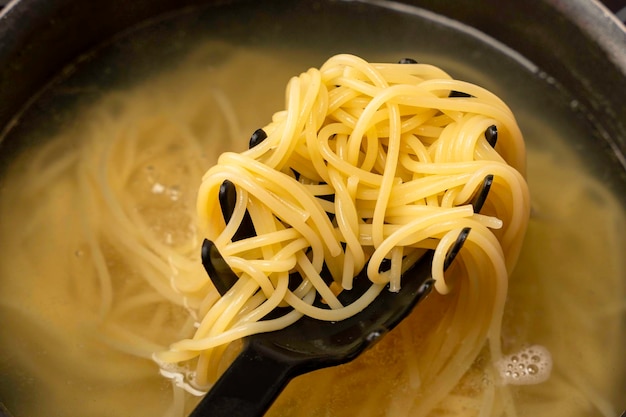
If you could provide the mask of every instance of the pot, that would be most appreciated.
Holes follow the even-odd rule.
[[[424,0],[398,3],[416,5],[467,24],[504,43],[528,58],[567,89],[580,95],[582,105],[603,121],[601,135],[611,139],[618,148],[624,148],[626,104],[618,97],[624,89],[626,68],[625,31],[613,14],[596,1],[563,2],[559,1],[535,1],[503,8],[494,0],[483,0],[479,7],[470,0],[446,4],[441,2]],[[0,18],[1,62],[11,63],[3,67],[0,88],[2,95],[0,111],[0,126],[6,127],[28,100],[58,73],[65,65],[115,34],[150,18],[184,8],[208,2],[199,0],[184,0],[179,2],[138,0],[128,4],[122,1],[97,2],[88,5],[70,0],[60,0],[53,2],[27,0],[13,2],[7,5]],[[209,3],[223,4],[231,1],[223,0]]]
[[[572,147],[577,155],[588,159],[591,172],[605,183],[622,209],[626,206],[626,106],[623,98],[626,87],[626,32],[620,22],[600,3],[594,0],[537,0],[511,3],[504,6],[496,0],[442,2],[435,0],[411,0],[392,2],[375,0],[269,1],[260,8],[255,1],[240,0],[134,0],[83,1],[71,0],[15,0],[0,11],[0,177],[13,158],[30,146],[29,131],[56,130],[72,118],[72,109],[101,97],[99,92],[79,95],[59,93],[56,87],[71,79],[70,86],[103,85],[112,88],[126,87],[142,77],[153,75],[156,62],[177,60],[186,49],[179,45],[194,41],[189,33],[228,33],[239,41],[264,48],[272,47],[277,39],[285,39],[286,45],[275,45],[307,63],[316,61],[309,57],[302,58],[297,54],[298,42],[316,53],[314,58],[342,48],[366,51],[366,46],[358,44],[360,36],[377,27],[382,33],[366,41],[373,50],[383,51],[388,43],[396,41],[399,54],[415,41],[426,55],[454,67],[455,57],[447,56],[452,49],[485,45],[474,56],[459,49],[459,54],[472,62],[468,67],[459,69],[460,73],[476,80],[488,78],[492,67],[502,65],[502,70],[517,74],[515,68],[539,81],[543,89],[527,91],[529,98],[520,111],[521,119],[528,112],[539,121],[544,114],[547,120],[528,128],[529,136],[540,137],[555,113],[563,120],[572,120],[572,127],[558,125],[555,130],[574,131],[587,138]],[[104,70],[90,65],[91,58],[103,51],[109,56],[127,58],[145,48],[151,50],[147,58],[133,61],[133,65],[115,64],[110,69],[117,77],[112,80]],[[292,16],[314,16],[317,23],[303,34],[290,38],[304,23]],[[470,39],[466,45],[450,46],[441,54],[436,44],[453,45],[457,40],[448,37],[452,32],[465,34],[458,39]],[[414,23],[432,21],[453,31],[437,32],[436,28],[422,28]],[[603,408],[622,411],[626,406],[623,399]],[[68,106],[69,112],[50,111],[50,103]],[[626,282],[623,269],[614,274],[622,280],[622,290],[626,292]],[[626,390],[626,369],[617,383]],[[521,87],[509,93],[513,99],[526,91]],[[626,317],[622,317],[621,331],[626,339]],[[175,22],[165,35],[157,29]],[[259,30],[259,36],[250,35],[253,24]],[[82,84],[81,77],[91,77],[91,84]],[[52,122],[38,126],[36,122],[53,118]],[[550,91],[550,97],[543,100],[543,90]],[[517,83],[510,79],[505,83],[509,88]],[[200,29],[207,20],[214,26]],[[479,72],[481,59],[484,64],[484,75]],[[161,40],[163,47],[159,50],[155,37]],[[257,12],[244,14],[246,7]],[[352,19],[345,27],[342,19]],[[0,409],[0,417],[9,412]]]

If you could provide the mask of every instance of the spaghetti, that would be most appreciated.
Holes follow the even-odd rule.
[[[522,135],[509,108],[498,97],[480,87],[454,79],[437,67],[419,63],[373,64],[351,55],[336,55],[318,69],[311,69],[290,80],[286,92],[286,110],[275,113],[270,123],[252,137],[250,150],[240,153],[225,152],[203,177],[197,204],[201,232],[214,243],[239,278],[235,285],[219,300],[211,291],[196,313],[199,320],[194,337],[171,344],[170,349],[154,355],[165,375],[177,377],[189,390],[207,390],[218,375],[216,365],[229,343],[251,334],[281,329],[305,315],[321,320],[341,321],[364,309],[387,285],[392,292],[402,287],[402,271],[428,249],[435,249],[432,273],[439,294],[457,293],[455,307],[448,309],[422,352],[432,360],[423,377],[433,380],[431,401],[443,398],[466,371],[488,340],[493,361],[500,359],[500,330],[509,273],[515,265],[529,217],[529,195],[524,177],[525,151]],[[353,304],[343,306],[335,295],[351,289],[353,279],[364,267],[373,286]],[[228,179],[238,190],[232,217],[225,223],[218,204],[220,186]],[[472,228],[458,262],[444,275],[443,258],[463,227]],[[489,197],[479,214],[469,202],[473,193],[488,174],[494,178]],[[239,240],[233,238],[247,212],[252,220],[256,235]],[[291,312],[277,319],[263,319],[278,306],[291,307]],[[328,286],[320,274],[325,265],[334,280]],[[184,276],[173,283],[184,296]],[[303,282],[290,283],[290,273],[298,272]],[[313,306],[314,297],[322,297],[326,307]],[[455,329],[454,342],[444,331]],[[447,375],[440,384],[433,375]],[[430,407],[427,400],[419,407]]]

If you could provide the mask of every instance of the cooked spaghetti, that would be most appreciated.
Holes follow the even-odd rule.
[[[388,284],[390,292],[402,287],[402,271],[429,249],[435,249],[432,270],[436,290],[441,294],[456,293],[456,300],[418,355],[426,355],[432,362],[424,374],[433,393],[419,407],[430,408],[454,386],[488,341],[493,363],[500,358],[500,330],[509,274],[516,261],[529,217],[529,196],[524,176],[525,150],[522,135],[509,108],[497,97],[479,86],[453,79],[438,67],[419,63],[371,64],[356,56],[338,55],[329,59],[320,69],[312,69],[290,80],[286,93],[286,110],[274,114],[272,122],[256,133],[265,138],[243,153],[224,153],[203,178],[197,203],[201,232],[216,245],[240,280],[220,299],[211,291],[197,313],[199,322],[193,338],[173,343],[169,350],[155,355],[165,375],[178,377],[189,390],[207,390],[218,374],[216,365],[227,344],[248,335],[284,328],[305,315],[321,320],[341,321],[364,309]],[[335,295],[352,289],[352,279],[365,267],[372,286],[355,303],[343,306]],[[225,223],[218,205],[220,185],[227,180],[236,185],[237,199],[231,219]],[[461,229],[472,228],[457,264],[444,275],[444,257]],[[469,202],[487,174],[495,178],[485,205],[480,214]],[[247,211],[257,234],[241,240],[233,238]],[[262,320],[278,306],[289,306],[291,311],[278,319]],[[298,272],[303,281],[292,292],[289,288],[291,272]],[[325,264],[334,280],[328,286],[320,274]],[[186,283],[182,275],[174,284],[184,296]],[[311,305],[317,296],[325,301],[325,307]]]

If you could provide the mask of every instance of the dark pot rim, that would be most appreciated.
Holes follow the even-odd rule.
[[[626,105],[622,95],[626,88],[626,28],[599,0],[534,0],[511,3],[503,8],[498,0],[481,0],[479,8],[475,0],[458,0],[454,2],[443,2],[436,0],[404,0],[399,2],[424,8],[474,27],[520,53],[557,81],[581,101],[594,119],[599,121],[599,134],[609,141],[626,169]],[[12,0],[0,13],[0,132],[7,132],[32,97],[60,72],[64,66],[116,34],[153,17],[179,9],[204,4],[216,5],[251,0],[115,0],[99,1],[61,0]],[[380,3],[380,0],[359,0],[365,3]],[[305,0],[301,3],[309,3],[314,0]]]

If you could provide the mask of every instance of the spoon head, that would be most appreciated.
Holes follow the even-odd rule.
[[[402,287],[399,292],[391,292],[386,288],[364,309],[352,317],[336,322],[324,321],[304,316],[293,324],[277,331],[256,334],[246,338],[245,342],[256,344],[258,349],[270,354],[279,360],[301,366],[300,373],[349,362],[391,330],[410,313],[417,303],[429,293],[433,282],[431,275],[432,251],[428,251],[423,257],[406,271],[402,277]],[[203,246],[203,252],[212,254],[202,259],[208,272],[229,280],[235,276],[212,242],[207,240]],[[364,269],[355,279],[352,290],[342,292],[338,297],[344,306],[351,304],[370,288],[371,284]],[[286,308],[273,311],[270,318],[276,318],[290,310]],[[313,305],[324,308],[322,301],[318,298]]]
[[[276,359],[306,366],[301,372],[344,363],[350,361],[392,329],[409,314],[415,305],[428,294],[432,286],[431,267],[433,253],[429,250],[420,260],[409,268],[402,276],[402,289],[398,292],[391,292],[386,288],[363,310],[350,318],[335,322],[324,321],[305,316],[286,328],[271,332],[257,334],[247,337],[244,342],[248,344],[254,344],[256,348],[274,356],[279,355]],[[202,249],[202,262],[218,291],[223,295],[234,285],[238,278],[230,268],[213,242],[205,240]],[[353,281],[353,288],[338,295],[339,301],[345,306],[351,304],[364,294],[372,284],[364,269]],[[237,191],[233,183],[227,180],[221,185],[219,192],[219,202],[225,222],[229,222],[235,206]],[[233,239],[235,241],[256,235],[247,211]],[[277,308],[265,319],[277,318],[291,310],[286,308]],[[333,281],[328,270],[322,270],[322,277],[328,282]],[[325,308],[319,296],[314,303],[317,307]],[[293,277],[294,281],[300,281],[302,277]]]

